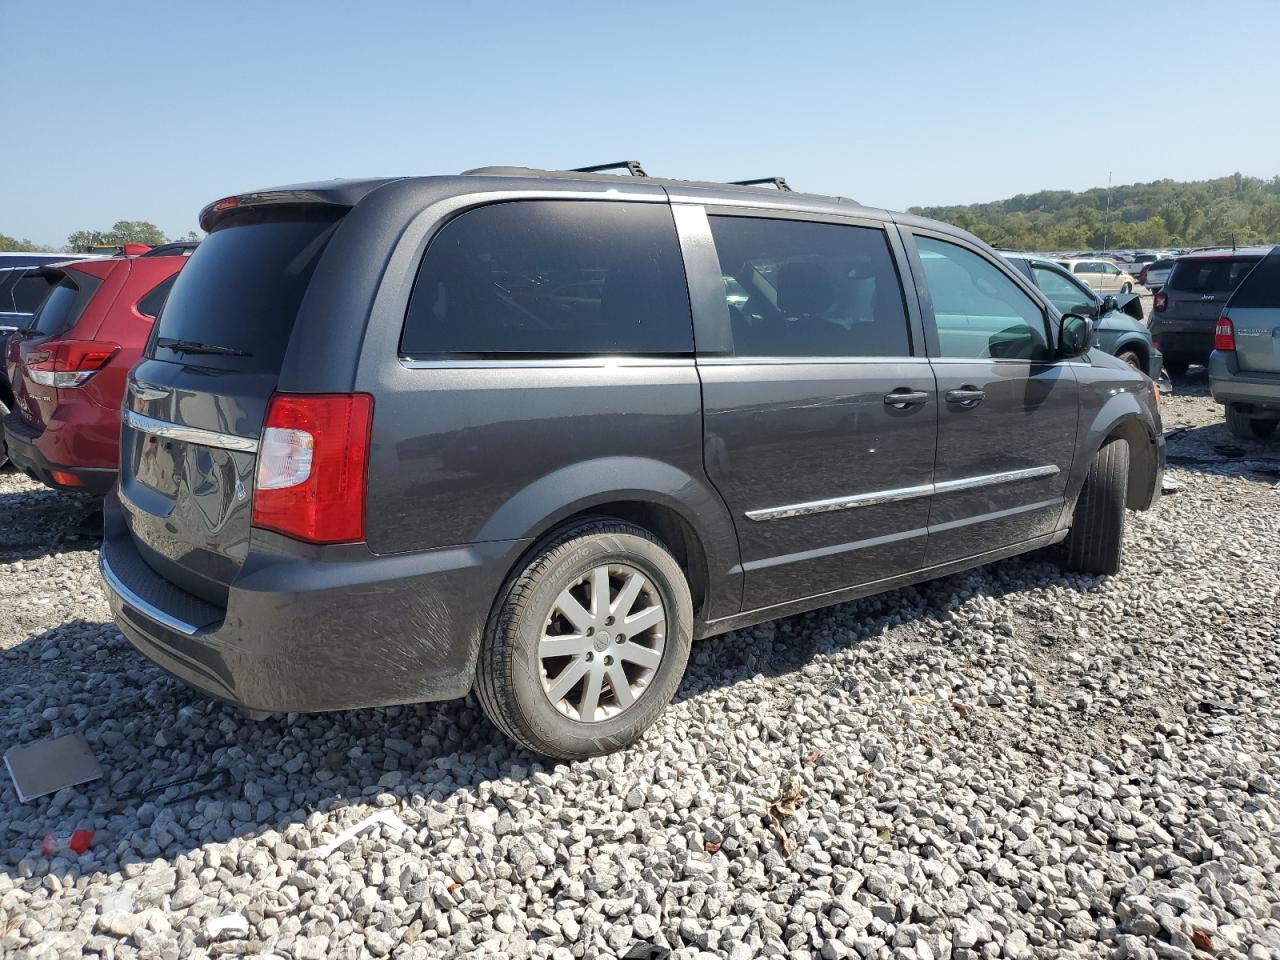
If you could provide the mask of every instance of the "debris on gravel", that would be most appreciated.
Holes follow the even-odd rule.
[[[473,701],[250,721],[174,681],[135,652],[112,625],[97,579],[95,544],[61,535],[88,507],[7,472],[0,479],[0,726],[5,747],[73,732],[86,735],[106,771],[103,779],[21,805],[6,777],[0,787],[0,954],[35,958],[208,956],[618,958],[642,943],[671,950],[671,957],[904,958],[1280,958],[1280,519],[1276,443],[1233,452],[1218,408],[1192,376],[1165,405],[1180,492],[1148,514],[1129,514],[1124,572],[1108,579],[1065,574],[1043,553],[697,643],[676,702],[636,747],[591,761],[560,765],[518,750],[490,729]],[[86,854],[43,857],[40,838],[82,827],[97,831]],[[378,810],[395,816],[351,837],[325,859],[316,852]]]

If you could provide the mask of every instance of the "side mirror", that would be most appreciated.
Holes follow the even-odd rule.
[[[1093,322],[1091,318],[1076,313],[1067,313],[1061,318],[1058,354],[1060,358],[1067,359],[1083,356],[1091,348],[1094,332]]]

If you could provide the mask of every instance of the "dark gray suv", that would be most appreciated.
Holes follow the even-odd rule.
[[[1158,498],[1164,451],[1156,393],[1147,377],[1089,346],[1090,319],[1060,315],[1033,285],[975,237],[941,223],[782,190],[586,173],[491,167],[458,176],[302,184],[224,198],[202,212],[207,238],[178,277],[126,393],[118,490],[108,499],[102,569],[117,622],[136,647],[180,678],[251,713],[348,709],[459,697],[474,689],[494,724],[532,750],[567,759],[612,751],[637,738],[674,696],[694,639],[916,582],[1065,540],[1063,559],[1072,569],[1109,574],[1119,569],[1125,508],[1148,509]]]

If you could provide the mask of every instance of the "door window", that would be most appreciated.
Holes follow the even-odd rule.
[[[1091,316],[1095,307],[1095,298],[1082,285],[1065,275],[1049,268],[1033,264],[1031,268],[1037,286],[1061,313],[1074,313]]]
[[[666,204],[622,202],[534,200],[492,204],[465,212],[444,226],[430,244],[416,278],[400,346],[405,355],[464,358],[627,354],[689,355],[693,348],[691,316],[683,266],[671,210]]]
[[[902,291],[883,229],[797,220],[712,215],[709,220],[721,266],[734,355],[748,357],[906,357],[912,351]]]
[[[1006,275],[986,259],[958,244],[918,235],[916,241],[932,303],[942,357],[973,359],[1012,359],[1046,363],[1051,357],[1043,310]]]

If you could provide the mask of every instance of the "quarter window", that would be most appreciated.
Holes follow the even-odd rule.
[[[155,286],[138,301],[137,308],[139,313],[154,320],[158,315],[175,281],[177,274],[175,273]]]
[[[898,357],[910,355],[911,349],[901,288],[883,229],[797,220],[712,215],[709,220],[721,265],[735,356]]]
[[[1011,359],[1044,362],[1050,357],[1043,310],[1007,276],[981,256],[959,245],[918,235],[916,240],[934,312],[942,357],[974,359]]]
[[[444,226],[430,244],[416,278],[400,347],[407,356],[466,357],[616,354],[688,355],[693,347],[689,300],[673,217],[668,205],[630,202],[537,200],[499,203],[468,211]]]

